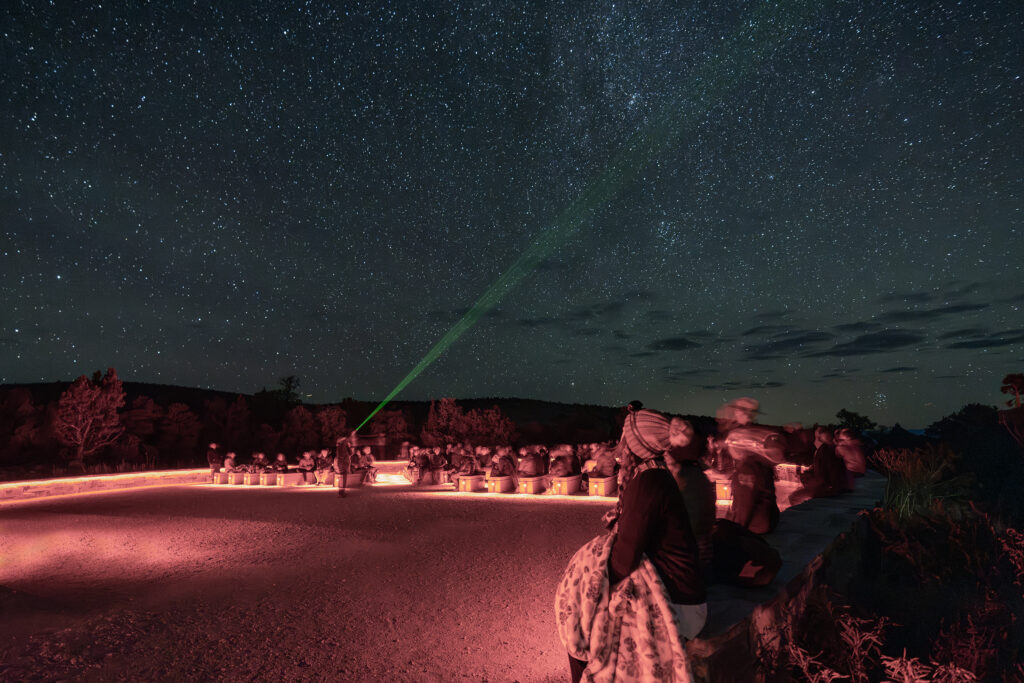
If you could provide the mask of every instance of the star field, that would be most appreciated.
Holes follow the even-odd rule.
[[[403,392],[401,398],[508,396],[615,405],[637,398],[664,410],[708,414],[730,397],[756,396],[772,421],[828,421],[843,407],[885,423],[923,426],[969,402],[997,403],[1000,377],[1024,369],[1024,51],[1024,5],[1018,2],[841,2],[641,3],[255,3],[208,6],[172,1],[129,4],[9,2],[0,11],[0,218],[0,383],[65,380],[113,365],[123,379],[251,392],[294,373],[313,402],[382,399],[496,279],[608,170],[631,139],[646,139],[667,114],[671,143],[604,195],[578,229]]]

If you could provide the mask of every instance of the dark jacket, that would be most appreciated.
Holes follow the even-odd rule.
[[[682,496],[671,473],[666,469],[654,468],[639,473],[627,486],[622,494],[622,513],[618,522],[618,532],[612,548],[608,566],[610,583],[614,586],[638,567],[644,554],[648,557],[668,590],[672,602],[679,604],[700,604],[706,601],[707,593],[700,566],[698,548]]]

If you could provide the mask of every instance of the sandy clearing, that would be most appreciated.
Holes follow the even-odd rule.
[[[395,487],[358,490],[341,499],[331,490],[227,489],[204,486],[131,491],[0,508],[0,679],[236,679],[446,681],[452,680],[531,681],[566,680],[566,659],[554,629],[553,592],[571,553],[600,530],[600,516],[610,505],[591,502],[421,493]]]

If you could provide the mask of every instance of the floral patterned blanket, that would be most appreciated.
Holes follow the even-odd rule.
[[[665,681],[690,683],[692,678],[678,619],[672,607],[667,590],[650,561],[645,556],[638,568],[611,590],[606,569],[615,533],[607,533],[594,538],[578,550],[571,560],[557,589],[555,603],[559,636],[571,657],[589,662],[581,680],[602,683],[616,681]]]

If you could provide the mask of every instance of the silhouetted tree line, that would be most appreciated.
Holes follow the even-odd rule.
[[[113,369],[78,378],[74,382],[0,387],[0,478],[9,480],[36,476],[206,466],[206,444],[214,442],[246,459],[251,452],[282,453],[294,460],[302,451],[333,447],[336,439],[361,423],[377,405],[348,398],[336,405],[306,405],[301,401],[300,380],[294,376],[280,378],[277,387],[247,395],[159,385],[123,384]],[[402,441],[431,444],[465,441],[485,445],[595,441],[615,438],[622,422],[618,409],[595,406],[576,406],[518,399],[476,399],[457,402],[448,398],[433,402],[393,402],[359,432],[387,434],[388,455],[397,455]]]

